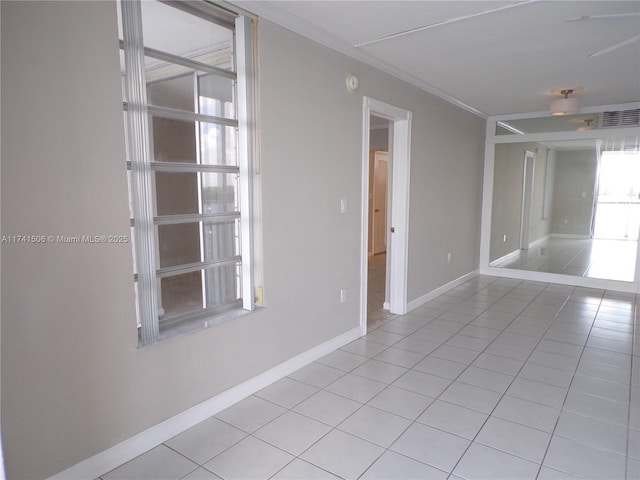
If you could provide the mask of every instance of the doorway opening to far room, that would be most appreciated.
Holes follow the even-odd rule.
[[[373,319],[368,320],[369,276],[369,260],[374,248],[379,251],[385,250],[384,267],[384,306],[390,314],[403,315],[407,312],[408,227],[411,130],[412,113],[408,111],[365,96],[363,102],[363,116],[361,224],[361,258],[360,326],[363,336],[367,331],[367,324],[373,323]],[[375,151],[372,159],[371,128],[372,117],[374,125],[388,125],[388,155],[386,163],[386,182],[380,180],[380,184],[387,183],[387,192],[379,196],[385,203],[386,215],[377,212],[381,218],[375,223],[386,226],[386,233],[380,231],[377,243],[369,240],[376,234],[370,217],[376,214],[373,204],[373,187],[369,184],[375,179],[370,177],[370,170],[375,168],[376,158]],[[378,169],[382,172],[385,167],[384,155],[378,154]]]
[[[389,156],[389,148],[392,142],[391,134],[392,130],[389,120],[370,114],[369,159],[368,232],[367,324],[370,325],[382,320],[389,314],[389,293],[387,277],[387,247],[389,231],[389,215],[390,195],[389,180],[391,176],[391,164]]]
[[[520,245],[520,250],[528,250],[530,246],[532,208],[534,192],[534,179],[535,157],[535,153],[526,150],[524,158],[523,180],[521,212]]]

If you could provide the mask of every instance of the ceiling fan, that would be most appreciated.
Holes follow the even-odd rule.
[[[572,22],[578,22],[600,20],[640,17],[640,12],[627,12],[629,13],[606,14],[576,17],[566,20],[567,23]],[[612,52],[620,48],[634,43],[640,41],[640,34],[635,36],[614,45],[588,55],[588,57],[595,57]]]

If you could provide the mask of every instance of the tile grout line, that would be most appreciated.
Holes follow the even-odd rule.
[[[488,306],[466,323],[464,327],[462,327],[455,332],[453,333],[452,337],[459,333],[459,332],[467,326],[474,320],[484,313],[488,310],[498,302],[503,299],[512,292],[524,283],[524,282],[521,281],[516,284],[501,296],[497,298]],[[449,476],[453,475],[453,472],[464,455],[472,444],[482,428],[486,423],[491,416],[491,414],[495,409],[497,405],[493,407],[493,408],[491,413],[487,414],[487,418],[476,434],[472,440],[471,438],[469,445],[467,446],[462,454],[456,463],[455,463],[450,472],[446,472]],[[425,408],[416,418],[396,439],[396,442],[398,438],[399,438],[412,426],[417,423],[417,418],[419,418],[431,405],[432,404],[439,399],[442,394],[449,388],[447,387],[436,397],[434,398],[434,402],[431,402],[430,405]],[[515,321],[515,320],[521,313],[525,309],[534,302],[537,297],[544,292],[544,290],[551,284],[545,284],[548,286],[542,290],[538,292],[536,296],[531,299],[519,314],[514,317],[499,333],[503,333],[505,329]],[[471,362],[453,379],[447,379],[451,381],[449,385],[449,386],[455,382],[472,364],[472,362]],[[490,344],[485,347],[482,351],[478,352],[473,352],[477,353],[476,358],[484,352],[491,345],[495,342],[495,338]],[[453,435],[458,436],[458,435],[453,434],[437,428],[435,427],[431,427],[436,429]],[[519,373],[526,363],[526,359],[525,361],[521,367],[518,371]],[[496,282],[492,282],[492,283],[486,286],[482,289],[480,291],[489,286],[494,284]],[[459,437],[467,441],[470,440],[463,437]],[[425,464],[432,467],[437,468],[441,470],[433,465]],[[514,377],[514,380],[510,383],[514,383],[513,382],[517,376],[517,373]],[[503,393],[501,399],[504,397],[505,393]],[[538,345],[542,339],[542,338],[538,341]],[[441,346],[445,344],[447,342],[443,342]],[[425,357],[425,358],[430,355],[428,353]],[[442,315],[448,311],[446,311],[441,314]],[[443,400],[440,400],[449,403],[451,403]],[[512,455],[507,452],[504,452],[510,455]],[[515,455],[513,456],[515,456],[519,458],[522,458]],[[529,356],[533,353],[533,349],[531,353]],[[389,451],[390,447],[386,449]],[[558,310],[561,311],[562,307]],[[479,412],[483,414],[485,413],[483,412]],[[459,302],[458,304],[462,303],[463,302]],[[548,329],[550,327],[547,327],[547,331]],[[414,459],[415,460],[419,461],[420,460]],[[483,388],[481,387],[476,387],[479,388]],[[496,392],[494,393],[498,393],[500,392]],[[372,466],[371,464],[369,468]],[[470,298],[472,297],[467,297]],[[461,407],[464,408],[466,407]],[[425,462],[420,462],[423,463]]]
[[[591,332],[601,306],[606,290],[603,290],[600,300],[589,329],[589,332],[583,346],[575,369],[566,391],[560,410],[558,417],[555,423],[548,443],[539,468],[537,477],[539,476],[541,470],[544,465],[544,461],[548,455],[549,449],[562,414],[563,413],[565,404],[567,399],[577,371],[585,349],[591,334]],[[563,472],[572,475],[570,472]]]
[[[380,445],[378,445],[365,439],[361,439],[368,442],[383,448],[383,451],[378,455],[374,461],[370,463],[368,467],[360,474],[358,478],[359,478],[363,475],[382,457],[386,452],[391,451],[395,453],[399,453],[392,450],[390,450],[390,448],[395,442],[399,438],[412,426],[416,423],[417,423],[417,418],[419,418],[429,407],[433,402],[430,402],[430,404],[422,410],[422,412],[418,414],[418,416],[413,420],[411,422],[396,438],[389,447],[383,447]],[[496,300],[489,306],[473,317],[470,321],[465,324],[465,326],[467,326],[469,322],[476,318],[483,313],[500,299],[507,295],[509,293],[506,293],[500,297]],[[479,291],[483,290],[489,286],[497,282],[498,280],[497,279],[496,281],[489,283],[479,290],[465,298],[465,300],[471,298],[472,297]],[[423,326],[426,326],[433,321],[439,318],[450,310],[451,309],[449,309],[442,312],[436,317],[432,319],[426,324]],[[449,472],[446,472],[435,466],[427,464],[416,459],[411,459],[417,461],[419,461],[418,462],[441,471],[449,475]],[[368,402],[363,404],[360,407],[350,415],[349,416],[353,415],[363,407],[368,404]],[[465,327],[463,326],[457,331],[452,333],[451,337],[448,338],[450,338],[456,334]],[[404,336],[403,340],[412,335],[416,332],[414,331],[409,334],[405,335]],[[449,308],[453,308],[463,302],[464,300],[462,300],[457,303],[452,305],[453,306]],[[425,358],[429,356],[429,354],[425,354],[422,359],[416,363],[416,365]],[[388,387],[392,385],[393,382],[389,384],[380,392],[377,395],[388,388]],[[332,428],[334,430],[338,429],[339,431],[343,431],[337,428],[339,424]],[[318,442],[315,442],[314,444],[308,447],[305,451],[309,450],[309,449]],[[408,371],[413,369],[413,367],[412,367],[406,370]],[[399,318],[395,318],[390,321],[397,320]],[[388,346],[384,351],[392,347]],[[439,396],[433,399],[434,402]],[[446,341],[439,345],[442,346]],[[426,395],[422,395],[428,398],[432,398],[431,397],[427,397]],[[360,437],[355,436],[355,437],[360,439],[360,438]],[[399,341],[395,343],[399,343],[401,340],[399,340]],[[384,411],[387,413],[391,413],[392,412],[388,412]],[[406,455],[400,454],[401,455],[402,455],[406,457]],[[445,391],[443,389],[443,391],[440,395]],[[327,432],[327,436],[329,433],[331,432]],[[356,367],[351,371],[355,370]],[[395,387],[398,388],[402,388],[400,387]],[[414,393],[418,393],[416,392],[411,392]],[[374,407],[369,407],[372,408],[376,408]],[[510,291],[514,289],[512,287],[512,289]],[[453,383],[454,379],[451,383]],[[406,458],[410,458],[412,457],[408,457]],[[372,397],[373,398],[376,396]]]
[[[571,295],[569,295],[554,317],[554,321],[550,322],[544,333],[540,338],[530,353],[524,361],[518,371],[513,377],[513,379],[498,401],[489,414],[487,414],[487,418],[478,431],[456,463],[453,468],[450,475],[453,475],[453,472],[460,462],[468,450],[475,441],[483,427],[484,427],[490,418],[500,402],[505,396],[508,389],[518,377],[518,375],[522,370],[531,356],[535,352],[535,348],[543,341],[544,336],[551,326],[559,314],[562,309],[568,302]],[[547,284],[547,287],[538,293],[516,317],[507,325],[503,329],[501,333],[512,324],[527,307],[534,303],[535,303],[535,299],[539,297],[550,284]],[[544,458],[544,454],[543,457],[539,464],[538,468],[538,472],[536,475],[536,479],[539,475],[540,470],[542,467]],[[519,458],[523,458],[505,451],[498,449],[494,449],[511,455]],[[553,435],[551,433],[547,447],[547,449]],[[575,287],[572,291],[572,294],[575,290]],[[489,348],[491,344],[484,349]],[[525,460],[530,461],[529,459],[522,459]],[[483,350],[481,353],[485,352]]]
[[[463,329],[470,324],[471,321],[479,316],[487,310],[493,306],[500,300],[507,296],[508,294],[513,292],[517,287],[518,286],[514,286],[510,291],[506,293],[501,297],[497,298],[494,302],[478,314],[465,324],[465,326],[460,328],[459,330],[453,333],[452,334],[449,338],[451,338],[457,334]],[[347,433],[349,432],[344,432],[338,428],[339,424],[335,426],[333,426],[326,424],[327,426],[331,427],[331,430],[330,430],[324,435],[306,449],[304,450],[306,451],[309,449],[332,431],[335,430],[337,430],[359,439],[366,441],[369,443],[372,443],[373,445],[377,445],[376,444],[365,439],[361,439],[361,438],[352,434]],[[380,457],[385,453],[390,450],[390,447],[383,447],[380,445],[378,445],[379,447],[384,448],[383,452],[371,463],[363,473],[363,474],[373,466]],[[360,356],[361,356],[366,359],[364,363],[365,363],[371,360],[375,359],[375,355],[374,357],[365,357],[361,355],[356,354],[352,352],[345,351],[345,352]],[[358,365],[350,370],[344,373],[345,374],[341,376],[337,379],[334,381],[338,381],[341,377],[342,378],[348,374],[353,372],[353,371],[359,367]],[[414,424],[417,423],[417,417],[416,419],[412,421],[409,425],[398,437],[398,438],[404,434],[404,432]],[[544,290],[541,290],[527,305],[527,306],[531,305],[540,294],[544,292]],[[500,333],[503,333],[511,324],[520,314],[518,314],[513,320],[500,331]],[[467,366],[456,378],[451,381],[451,383],[455,382],[455,381],[458,377],[463,374],[470,365],[471,367],[471,363],[467,365]],[[363,406],[368,405],[368,402],[361,404],[361,406],[356,410],[349,415],[350,416],[354,414],[361,409],[362,409]],[[435,318],[430,320],[431,321],[423,326],[426,326],[432,321],[438,318],[443,315],[443,314],[449,312],[447,311],[443,311],[439,316]],[[383,345],[387,347],[385,350],[402,341],[402,340],[398,340],[398,341],[391,345]],[[410,336],[416,331],[413,332],[406,335],[403,335],[403,340],[409,337]],[[551,322],[545,331],[545,334],[549,329],[553,323],[554,322]],[[323,390],[325,390],[327,386],[331,385],[333,382],[330,383],[330,384],[322,388],[321,389],[320,387],[318,391]],[[458,304],[454,304],[451,308],[455,308],[456,305],[458,305],[464,301],[462,299]],[[392,383],[387,384],[383,391],[392,385],[393,381]],[[422,414],[426,411],[433,402],[431,402],[429,406],[428,406],[423,410]],[[294,459],[296,458],[300,458],[300,455],[302,455],[304,452],[299,455],[293,457],[295,458],[290,461],[296,460]],[[567,300],[560,309],[558,313],[559,313],[566,304],[568,300]],[[526,359],[519,371],[523,368],[527,361]],[[443,390],[439,396],[434,399],[434,401],[438,399],[441,394],[445,392]],[[415,367],[415,364],[414,367],[409,367],[407,370],[407,372]],[[335,394],[341,396],[348,399],[353,400],[348,397],[344,397],[343,395],[337,394]],[[296,408],[294,407],[292,407],[287,410],[288,411],[293,411],[293,408]],[[429,356],[431,354],[426,354],[423,358],[423,359]],[[285,465],[281,468],[286,468],[287,464],[288,466],[290,462]],[[474,295],[473,294],[470,296],[465,298],[467,299],[472,297]],[[427,464],[424,465],[428,465],[431,467],[436,468],[438,468],[431,465]],[[485,348],[485,349],[489,347],[493,342],[493,341]],[[542,341],[542,337],[541,337],[538,343],[538,344]],[[446,342],[445,340],[440,346],[444,345]],[[477,356],[479,356],[484,350],[481,352],[479,352]],[[394,415],[396,415],[392,413],[381,410],[387,413],[390,413]],[[246,436],[253,436],[253,434],[249,434]],[[301,403],[305,401],[306,399],[299,402],[300,403]],[[398,454],[405,456],[405,457],[407,456],[400,453]],[[503,398],[505,394],[503,392],[502,396]],[[283,412],[280,416],[284,414],[287,412]],[[491,415],[490,413],[487,418],[488,419]],[[321,468],[323,468],[316,465],[315,464],[316,467]],[[517,376],[517,373],[516,376],[514,377],[514,381]],[[313,387],[317,388],[319,387],[316,387],[313,385],[312,384]],[[407,417],[403,417],[399,416],[402,418],[406,418]],[[473,443],[473,439],[470,444]],[[278,448],[280,447],[276,447],[274,444],[274,447]],[[437,469],[439,470],[444,472],[443,470]],[[361,377],[364,378],[369,378],[367,377]],[[272,421],[276,419],[277,417],[272,420]],[[556,314],[556,318],[557,316],[559,314]],[[398,387],[396,388],[400,388],[402,387]],[[483,387],[479,387],[477,388],[481,388]],[[418,392],[414,392],[412,393],[416,393]],[[372,407],[370,408],[374,408],[376,407]],[[421,414],[417,416],[419,417]],[[319,423],[323,423],[325,422],[321,422]],[[448,432],[446,433],[450,433],[452,432]],[[408,457],[406,458],[410,458],[412,457]],[[423,463],[423,464],[425,463],[421,462],[419,463]],[[453,471],[454,470],[452,470],[451,475]],[[530,353],[529,358],[531,355]],[[418,361],[416,364],[419,363]],[[524,310],[525,309],[521,310],[524,311]],[[382,352],[383,351],[379,352],[382,353]],[[378,395],[380,393],[379,391]],[[323,469],[323,470],[327,471],[324,469]],[[334,368],[336,367],[331,367]],[[405,368],[407,367],[402,367]],[[340,370],[342,369],[337,369]],[[574,374],[575,376],[575,371]],[[300,382],[303,383],[305,382]],[[380,382],[383,383],[385,382]],[[332,393],[334,392],[329,392]],[[258,397],[261,398],[263,397]],[[431,397],[426,397],[429,398]],[[256,438],[258,437],[253,437]],[[393,452],[396,453],[398,452]],[[509,452],[504,452],[507,453]],[[454,468],[455,470],[455,465]],[[278,473],[274,474],[275,475]]]
[[[390,451],[402,456],[413,460],[447,474],[449,478],[453,478],[453,473],[471,445],[473,445],[481,430],[491,417],[500,402],[507,396],[506,392],[529,362],[531,357],[546,335],[553,326],[557,324],[558,317],[570,301],[572,296],[578,291],[578,287],[573,287],[570,293],[555,314],[552,320],[545,329],[543,334],[539,337],[515,332],[514,334],[539,339],[529,354],[513,377],[506,389],[502,392],[492,390],[472,384],[464,384],[496,393],[500,396],[498,401],[488,414],[480,412],[487,417],[471,440],[460,436],[469,443],[462,454],[452,468],[449,473],[435,466],[413,458],[402,453],[391,450],[392,445],[413,426],[417,424],[420,425],[430,426],[429,425],[418,422],[418,418],[426,412],[431,406],[436,401],[446,392],[448,388],[462,376],[479,356],[486,352],[488,348],[496,343],[504,343],[509,345],[509,343],[497,340],[499,336],[505,333],[508,328],[521,316],[526,309],[536,303],[536,300],[555,284],[546,283],[543,289],[535,292],[535,294],[517,314],[501,329],[496,337],[480,351],[473,350],[463,347],[456,347],[474,352],[476,354],[473,360],[465,365],[465,368],[453,379],[441,377],[449,381],[448,386],[442,391],[413,419],[369,405],[369,402],[378,395],[393,385],[394,382],[410,371],[434,375],[440,377],[440,375],[433,374],[414,369],[416,366],[425,359],[431,356],[433,352],[444,345],[457,335],[464,335],[461,331],[468,326],[476,319],[485,313],[501,301],[513,294],[520,287],[526,284],[526,281],[521,281],[512,285],[498,285],[501,279],[498,279],[485,284],[476,283],[473,286],[473,293],[468,294],[458,297],[451,296],[457,301],[455,303],[443,302],[439,302],[450,305],[443,311],[439,312],[436,318],[420,317],[428,321],[417,329],[408,334],[399,334],[382,330],[384,332],[403,336],[401,339],[390,345],[382,344],[370,339],[370,342],[386,347],[373,356],[369,357],[345,350],[341,350],[347,353],[361,357],[365,360],[360,364],[346,371],[341,368],[338,368],[315,361],[320,365],[337,370],[342,374],[325,386],[321,387],[287,376],[291,380],[314,388],[315,392],[291,406],[284,406],[269,399],[258,396],[257,392],[252,395],[264,401],[284,409],[281,413],[276,416],[250,433],[246,432],[232,424],[218,418],[214,414],[212,418],[238,429],[245,434],[241,439],[217,453],[211,458],[201,463],[191,459],[168,445],[164,442],[157,446],[163,445],[198,466],[185,475],[186,477],[194,472],[200,467],[215,474],[202,465],[207,463],[247,438],[252,437],[294,457],[285,464],[276,472],[268,478],[271,478],[279,473],[297,459],[302,461],[301,456],[333,431],[338,431],[355,438],[376,446],[382,448],[382,452],[375,458],[359,476],[360,477],[370,470],[383,455]],[[328,426],[329,430],[315,441],[299,454],[295,455],[274,444],[256,437],[254,434],[267,425],[281,417],[289,412],[306,416],[304,414],[294,411],[296,407],[321,391],[325,391],[358,403],[359,407],[348,415],[334,426],[308,416],[308,418]],[[487,296],[491,299],[491,303],[485,306],[482,310],[466,312],[460,312],[460,315],[468,315],[472,318],[466,321],[463,325],[454,332],[446,331],[446,333],[450,333],[449,337],[443,341],[433,350],[426,354],[411,351],[402,349],[404,351],[419,354],[422,358],[415,363],[410,367],[399,365],[383,360],[378,360],[376,357],[401,342],[412,336],[419,330],[427,326],[435,320],[450,321],[441,317],[478,295],[485,290],[489,290],[492,286],[504,291],[499,297]],[[408,426],[392,441],[388,448],[338,428],[341,424],[357,412],[361,410],[365,405],[382,412],[402,418],[410,422]],[[326,388],[350,374],[366,379],[385,384],[384,388],[364,403],[344,395],[326,390]],[[607,291],[602,289],[602,294],[597,308],[594,313],[588,333],[579,355],[568,386],[566,387],[566,391],[558,415],[546,446],[545,452],[538,466],[536,477],[539,476],[549,450],[550,444],[553,439],[571,387],[578,372],[578,368],[585,352],[593,329]],[[404,373],[389,383],[357,374],[353,372],[366,363],[372,360],[376,360],[397,367],[404,368]],[[629,432],[631,427],[629,418],[631,414],[631,398],[633,386],[632,382],[633,378],[634,354],[637,347],[632,340],[629,403],[629,407],[627,411],[627,438],[625,472],[628,476],[629,462],[629,453],[630,443]],[[636,296],[634,301],[635,315],[633,318],[633,326],[632,339],[635,340],[635,334],[637,330],[638,297]],[[388,323],[396,321],[402,322],[401,316],[394,316],[385,321],[385,323],[367,333],[372,333]],[[433,398],[427,395],[400,387],[395,387],[428,398]],[[532,461],[516,455],[496,448],[496,450],[524,460]],[[320,466],[313,463],[309,462],[316,467],[333,475],[339,476]],[[459,437],[459,435],[441,429],[437,427],[431,427],[433,428]],[[475,367],[495,373],[506,374],[503,372],[499,372],[481,367]],[[504,311],[497,310],[496,313],[514,314],[514,312]],[[609,350],[593,347],[589,347],[598,350],[608,351]],[[541,366],[561,371],[563,370],[545,366],[541,364]],[[553,306],[553,303],[546,304],[540,302],[540,305],[548,305]],[[451,404],[464,408],[469,408],[455,404]],[[550,294],[556,294],[556,292],[549,291]],[[544,384],[553,385],[545,382],[540,382]],[[421,340],[428,341],[427,339],[423,339],[416,337]],[[475,338],[482,339],[482,337],[470,337]],[[499,353],[497,357],[503,357]],[[567,342],[560,342],[563,343],[574,344]],[[451,319],[451,323],[456,322]],[[530,381],[537,382],[535,379]],[[520,424],[518,421],[513,423]],[[534,282],[542,284],[543,282]],[[435,312],[429,314],[432,316]],[[366,341],[366,335],[363,339]],[[448,403],[444,400],[439,400]],[[460,293],[463,292],[461,288]],[[469,409],[475,411],[475,409]]]
[[[395,442],[405,434],[411,427],[417,423],[421,425],[417,420],[420,416],[422,416],[435,401],[437,401],[444,391],[446,391],[449,386],[454,383],[457,378],[467,369],[470,364],[453,379],[446,379],[451,381],[448,386],[423,409],[416,417],[395,439],[390,446],[385,448],[383,452],[362,472],[358,478],[361,478],[377,461],[384,454],[389,451],[399,454],[405,457],[441,471],[447,475],[449,478],[455,468],[455,464],[450,473],[434,465],[428,464],[420,460],[416,459],[390,449]],[[468,322],[462,327],[455,332],[453,332],[449,339],[453,337],[468,325],[468,324],[487,310],[492,306],[500,299],[505,297],[509,293],[505,293],[490,305],[486,308],[476,315]],[[492,282],[482,288],[475,293],[465,298],[466,300],[472,297],[477,293],[490,285],[492,285],[496,282]],[[437,320],[451,309],[446,310],[425,325],[426,326],[434,320]],[[419,363],[426,358],[433,352],[429,352],[431,353],[425,355],[422,360],[417,363]],[[455,308],[455,306],[463,302],[463,300],[454,305],[450,308]],[[446,343],[447,340],[441,344],[438,348]],[[405,336],[406,338],[416,332]],[[408,371],[413,369],[415,365],[408,370]],[[425,395],[424,396],[428,398],[432,398]],[[452,432],[444,432],[450,434]],[[401,388],[400,386],[395,388]],[[419,393],[417,392],[411,392],[414,393]],[[392,384],[387,385],[391,386]]]

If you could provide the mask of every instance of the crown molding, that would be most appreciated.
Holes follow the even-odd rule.
[[[344,41],[308,22],[279,8],[275,2],[254,0],[246,1],[236,1],[229,2],[250,11],[259,17],[269,21],[322,45],[375,68],[444,100],[479,117],[486,119],[488,115],[462,101],[448,93],[376,58],[358,49]]]

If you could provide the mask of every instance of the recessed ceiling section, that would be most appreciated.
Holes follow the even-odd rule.
[[[550,91],[570,85],[585,86],[580,98],[583,107],[635,102],[640,100],[640,37],[640,1],[527,1],[520,2],[450,1],[279,1],[239,2],[240,6],[322,43],[340,48],[342,52],[374,65],[429,91],[484,115],[493,115],[547,111],[552,98]]]
[[[629,109],[618,111],[609,111],[598,113],[584,113],[572,115],[540,117],[499,121],[496,125],[496,135],[513,135],[532,134],[550,132],[569,132],[595,130],[602,130],[604,136],[607,128],[640,127],[640,109]]]

